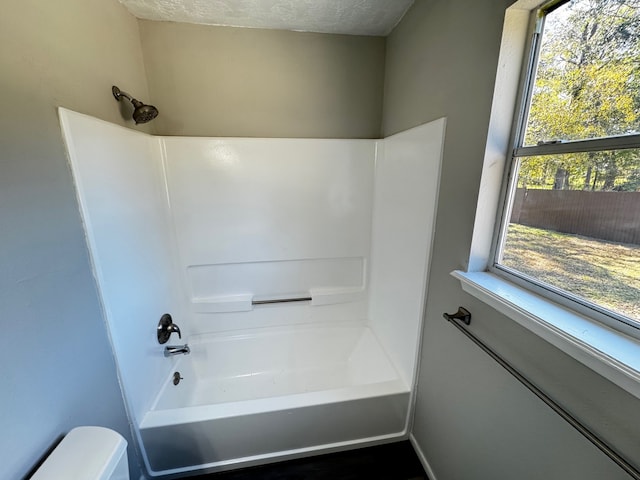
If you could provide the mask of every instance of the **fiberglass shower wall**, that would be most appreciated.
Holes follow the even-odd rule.
[[[172,230],[166,201],[160,139],[61,108],[59,113],[71,165],[96,280],[129,414],[137,422],[149,408],[156,392],[171,368],[172,360],[164,358],[156,337],[155,326],[163,313],[172,312],[178,318],[183,317],[178,272],[173,261]]]
[[[444,119],[380,140],[156,138],[62,109],[61,117],[99,288],[128,405],[136,423],[144,416],[176,359],[166,358],[154,335],[161,314],[171,313],[183,332],[182,344],[194,335],[275,326],[325,322],[346,322],[370,325],[409,389],[413,386],[439,175]],[[290,298],[311,297],[310,302],[253,307],[252,300]]]
[[[364,321],[366,317],[366,297],[367,271],[369,262],[375,143],[367,140],[166,138],[164,142],[167,180],[171,209],[175,224],[180,265],[192,315],[191,333],[208,333],[239,329],[327,321]],[[284,303],[257,307],[251,301],[306,298],[312,297],[311,302]]]

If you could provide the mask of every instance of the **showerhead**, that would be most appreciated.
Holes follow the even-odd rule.
[[[156,118],[159,112],[155,106],[145,104],[135,99],[125,92],[121,91],[117,86],[112,86],[112,92],[116,100],[120,101],[123,97],[129,100],[132,104],[134,108],[132,116],[136,124],[146,123]]]

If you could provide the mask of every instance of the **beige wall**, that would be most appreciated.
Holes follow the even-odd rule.
[[[473,317],[471,329],[554,398],[631,460],[640,465],[638,418],[640,401],[462,291],[458,282],[448,275],[452,270],[465,268],[468,260],[495,77],[504,11],[511,0],[475,2],[468,0],[418,0],[387,40],[387,50],[383,129],[384,136],[446,115],[447,127],[424,331],[414,435],[433,468],[437,480],[477,479],[620,479],[627,477],[597,450],[442,318],[442,312],[455,312],[459,304],[469,308]]]
[[[379,138],[380,133],[385,47],[384,38],[218,27],[166,22],[140,21],[140,29],[151,98],[162,114],[157,119],[158,133],[165,135],[210,136]]]
[[[114,83],[145,100],[148,95],[142,60],[137,21],[116,1],[90,0],[4,0],[0,17],[0,254],[0,327],[3,337],[0,359],[3,369],[0,403],[0,449],[2,460],[0,478],[22,478],[55,443],[74,426],[84,424],[109,426],[131,439],[113,359],[89,261],[85,240],[57,117],[56,106],[63,106],[113,122],[131,126],[133,121],[123,121],[118,105],[109,90]],[[140,472],[134,451],[130,448],[132,472],[138,478]]]

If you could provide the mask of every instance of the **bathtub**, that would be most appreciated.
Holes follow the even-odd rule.
[[[165,475],[203,469],[210,471],[226,469],[235,464],[247,465],[266,462],[271,459],[293,457],[313,451],[345,448],[349,445],[387,441],[407,434],[410,391],[398,374],[372,331],[363,325],[327,325],[272,328],[193,337],[189,339],[192,354],[180,357],[153,404],[140,423],[140,432],[145,460],[151,475]],[[182,377],[178,385],[173,385],[174,371]]]

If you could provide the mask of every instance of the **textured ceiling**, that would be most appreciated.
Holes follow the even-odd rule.
[[[143,19],[244,27],[358,35],[387,36],[415,0],[119,0],[135,16]]]

